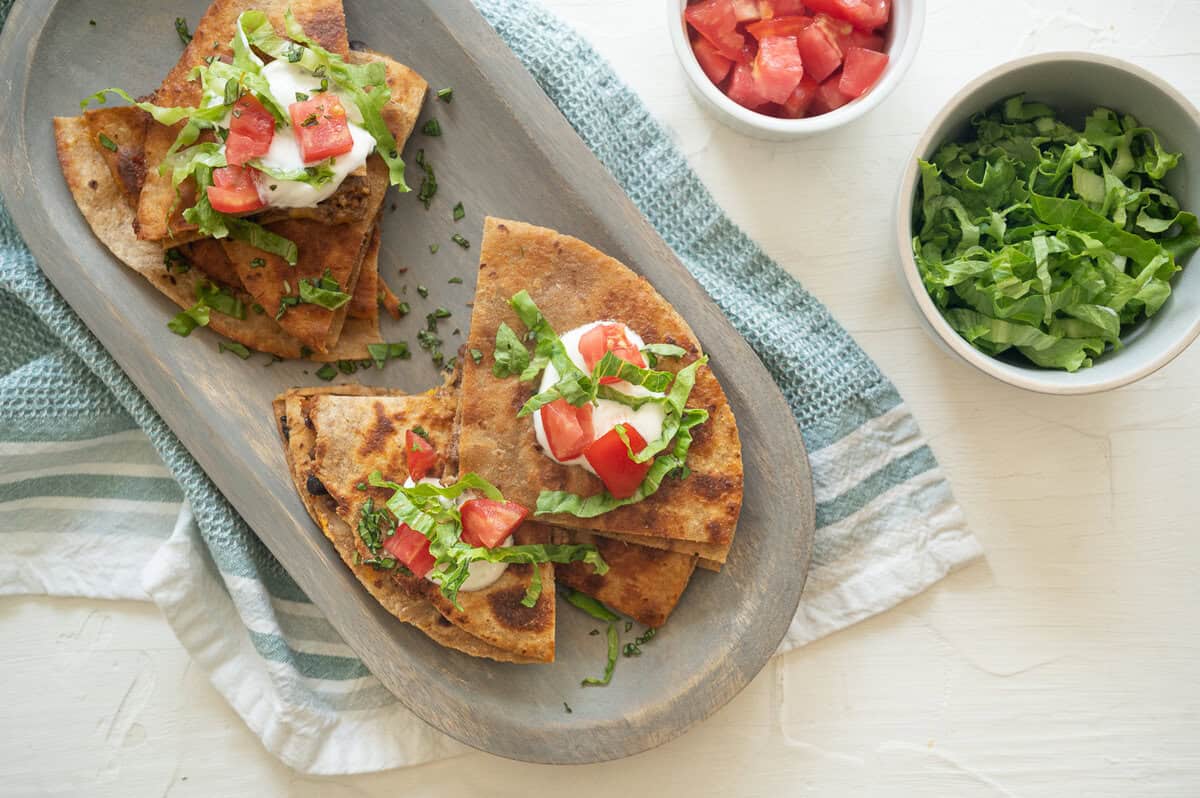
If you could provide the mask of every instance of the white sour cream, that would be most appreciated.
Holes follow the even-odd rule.
[[[619,424],[632,426],[648,442],[658,439],[662,434],[665,417],[665,410],[660,403],[649,403],[636,410],[618,402],[599,398],[593,410],[593,427],[596,440]],[[569,357],[582,371],[588,371],[582,354],[579,350],[579,343],[584,334],[602,324],[619,324],[624,328],[626,336],[630,343],[639,350],[645,346],[643,339],[634,331],[619,322],[607,321],[596,321],[568,331],[560,336]],[[533,414],[535,433],[543,454],[556,462],[580,466],[595,475],[594,470],[583,455],[568,461],[558,460],[551,452],[540,411]],[[608,386],[617,391],[633,396],[660,396],[664,395],[622,381]],[[538,392],[545,391],[558,381],[559,375],[553,365],[547,365]]]
[[[331,82],[329,92],[337,94],[347,113],[349,128],[354,144],[352,150],[333,159],[333,179],[319,186],[297,181],[280,180],[264,175],[262,190],[266,203],[274,207],[313,207],[336,192],[346,176],[364,165],[367,158],[374,150],[376,141],[361,125],[362,117],[357,107],[347,95],[337,92]],[[319,90],[321,81],[299,66],[281,58],[264,66],[261,73],[268,82],[271,94],[284,109],[297,101],[296,92],[315,96]],[[276,129],[268,152],[260,159],[263,164],[276,169],[292,171],[302,169],[307,166],[302,159],[294,128],[289,125]]]
[[[485,589],[498,581],[508,567],[508,563],[483,561],[475,561],[468,565],[469,576],[459,588],[460,592],[472,592]],[[421,480],[421,484],[442,485],[441,481],[427,477]],[[514,541],[511,535],[500,545],[506,547],[514,545]],[[404,483],[404,487],[411,488],[416,484],[409,476]],[[460,506],[471,497],[464,495],[458,498],[457,503]],[[449,507],[449,500],[442,499],[442,504]],[[426,579],[433,581],[427,574]]]

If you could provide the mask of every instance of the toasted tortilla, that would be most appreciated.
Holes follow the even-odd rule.
[[[664,342],[680,346],[689,353],[679,360],[661,359],[656,368],[675,372],[701,355],[700,344],[687,324],[650,284],[621,263],[573,237],[523,223],[490,218],[486,219],[468,347],[492,354],[501,321],[520,333],[526,330],[508,304],[511,296],[526,289],[553,327],[561,333],[598,319],[619,319],[638,332],[647,343]],[[742,501],[743,472],[738,431],[726,397],[710,368],[700,368],[688,405],[708,410],[710,420],[694,429],[688,464],[692,473],[685,479],[666,479],[657,493],[640,502],[588,519],[563,514],[540,516],[539,520],[561,527],[711,544],[710,559],[723,562],[735,532]],[[537,384],[493,377],[491,356],[476,364],[469,358],[463,365],[461,428],[458,445],[460,471],[477,471],[494,482],[509,499],[533,507],[541,490],[563,490],[586,496],[602,492],[600,480],[579,467],[559,465],[539,450],[531,418],[517,418],[516,412],[535,391]]]
[[[355,563],[357,533],[336,514],[336,502],[327,494],[312,494],[308,489],[309,478],[312,474],[312,456],[316,435],[306,422],[308,409],[314,397],[337,393],[343,395],[396,395],[392,392],[358,386],[327,386],[289,391],[276,398],[273,406],[285,447],[289,469],[296,488],[310,515],[333,545],[338,554],[372,596],[390,613],[398,619],[416,627],[442,646],[473,656],[504,662],[527,663],[534,661],[490,645],[451,623],[422,595],[407,591],[387,574],[367,565]]]
[[[625,614],[645,625],[656,628],[664,624],[686,588],[696,565],[696,557],[609,539],[579,530],[559,530],[555,531],[556,541],[594,545],[609,566],[609,571],[603,575],[596,574],[590,566],[580,562],[555,565],[555,575],[558,583],[594,597],[612,609]]]
[[[354,292],[348,306],[348,317],[370,320],[377,320],[380,303],[380,296],[378,266],[378,257],[381,239],[378,223],[376,223],[368,240],[367,247]]]
[[[402,481],[407,473],[404,443],[406,431],[420,425],[426,431],[436,451],[443,457],[450,449],[456,400],[452,394],[442,390],[425,396],[393,397],[358,397],[324,396],[313,398],[309,418],[316,434],[314,474],[337,504],[338,516],[354,528],[368,499],[380,506],[392,492],[376,488],[358,489],[376,469],[395,481]],[[493,646],[543,663],[554,660],[555,602],[553,565],[539,564],[543,592],[532,609],[520,604],[530,582],[533,565],[510,565],[493,585],[481,590],[457,594],[462,611],[455,609],[432,581],[395,571],[391,576],[406,592],[422,595],[454,625]],[[528,522],[515,535],[517,543],[542,543],[551,541],[549,528]],[[360,555],[365,559],[371,554],[360,541]]]
[[[306,33],[323,47],[343,57],[350,55],[342,0],[214,0],[196,27],[192,40],[151,99],[155,104],[166,106],[195,106],[200,102],[201,90],[199,82],[189,80],[190,72],[211,57],[226,58],[233,56],[229,43],[234,38],[237,18],[244,11],[254,9],[264,11],[277,31],[284,30],[284,12],[290,8]],[[178,202],[168,174],[160,176],[153,167],[147,175],[136,214],[138,238],[159,241],[171,237],[176,244],[196,238],[195,226],[183,220],[181,210],[194,204],[194,182],[190,179],[180,186],[182,200]],[[369,202],[358,176],[348,178],[334,195],[323,203],[327,209],[320,212],[326,221],[338,223],[360,219],[371,214],[366,210]],[[145,155],[147,165],[157,165],[170,147],[183,123],[170,127],[152,124],[147,131]],[[314,209],[299,209],[302,213],[285,212],[287,218],[315,217]]]
[[[110,166],[109,151],[96,142],[92,114],[117,117],[104,123],[110,131],[114,126],[131,128],[141,111],[131,106],[88,112],[80,117],[54,119],[57,150],[62,171],[78,207],[96,236],[116,257],[145,278],[180,308],[187,309],[197,303],[196,286],[203,279],[213,279],[225,284],[249,309],[244,320],[214,312],[210,314],[209,329],[250,348],[284,358],[298,358],[309,354],[300,341],[285,333],[269,314],[252,312],[254,297],[240,289],[238,281],[229,282],[231,274],[223,270],[217,256],[198,258],[199,268],[166,270],[163,249],[157,243],[137,240],[132,225],[134,210],[116,174],[120,168]],[[376,321],[350,319],[344,326],[337,347],[313,358],[318,360],[363,359],[368,358],[367,345],[382,341]],[[201,251],[211,253],[212,247],[206,242],[196,242],[203,245]]]
[[[85,115],[91,141],[108,166],[127,204],[132,206],[136,204],[146,177],[145,156],[145,141],[148,125],[153,123],[150,116],[136,107],[99,108]],[[105,145],[105,141],[109,142],[113,148]]]

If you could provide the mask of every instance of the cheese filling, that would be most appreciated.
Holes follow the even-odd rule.
[[[599,398],[593,410],[594,439],[598,439],[619,424],[633,426],[646,442],[657,440],[662,434],[666,413],[662,403],[648,403],[636,410],[619,402]],[[559,336],[569,357],[575,365],[585,372],[589,372],[579,348],[580,341],[587,332],[601,324],[620,324],[624,329],[628,341],[639,350],[645,346],[643,339],[626,325],[611,321],[594,321],[571,330]],[[544,455],[558,463],[580,466],[592,474],[596,473],[584,455],[566,461],[558,460],[551,451],[540,410],[533,414],[535,435]],[[665,396],[622,381],[606,386],[632,396]],[[559,380],[559,374],[552,364],[547,364],[538,392],[547,390]]]

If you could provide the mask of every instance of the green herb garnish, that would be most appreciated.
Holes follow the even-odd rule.
[[[431,254],[436,254],[440,247],[438,243],[434,243],[429,245],[429,250]]]
[[[463,284],[463,278],[455,276],[448,279],[447,282],[449,284]]]
[[[330,269],[326,268],[321,278],[310,279],[302,278],[299,282],[299,300],[305,303],[314,304],[329,310],[336,310],[350,301],[351,297],[349,293],[341,291],[338,282],[332,278]]]
[[[336,368],[333,364],[326,363],[314,373],[315,375],[322,380],[329,381],[333,379],[338,373]]]
[[[451,103],[453,96],[453,88],[449,87],[438,90],[435,95],[441,100],[447,103]]]
[[[197,326],[207,326],[210,318],[208,306],[201,301],[189,308],[189,309],[179,312],[167,324],[168,329],[182,337],[187,337]]]
[[[605,686],[610,684],[619,653],[619,637],[615,624],[609,623],[607,630],[607,659],[603,677],[599,678],[587,678],[582,681],[581,686]]]
[[[460,234],[456,233],[451,236],[451,240],[462,248],[467,250],[470,246],[469,241],[464,237]]]
[[[418,294],[423,298],[427,298],[429,294],[428,288],[423,285],[418,285],[416,289]]]
[[[469,354],[473,362],[478,365],[482,361],[483,357],[483,352],[476,348],[469,349]]]
[[[409,359],[411,355],[407,342],[393,342],[391,343],[376,343],[367,345],[367,351],[376,367],[382,369],[388,360],[395,359]]]
[[[193,37],[189,30],[188,23],[184,17],[176,17],[174,23],[174,27],[177,34],[182,43],[186,46],[190,43]],[[92,24],[95,24],[93,20]]]
[[[565,591],[565,597],[569,603],[585,612],[595,619],[608,622],[616,622],[621,618],[598,600],[579,591],[568,588]]]
[[[440,137],[442,134],[440,124],[436,118],[431,118],[422,126],[422,133],[428,136],[435,137]]]
[[[437,191],[438,185],[432,164],[426,158],[423,149],[419,149],[415,157],[417,165],[421,167],[424,173],[421,184],[416,197],[424,206],[428,210]]]
[[[113,152],[118,151],[118,145],[113,140],[103,133],[98,134],[98,140],[101,146]]]
[[[458,202],[454,207],[452,212],[454,221],[459,221],[463,219],[465,215],[465,210],[462,202]]]
[[[218,345],[219,354],[227,351],[234,354],[241,359],[245,360],[249,358],[251,354],[250,350],[242,344],[235,342],[219,341]]]
[[[266,266],[266,260],[260,257],[253,257],[249,262],[249,266],[252,268],[262,268]]]

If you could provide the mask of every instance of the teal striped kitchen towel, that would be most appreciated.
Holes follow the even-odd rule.
[[[374,678],[230,507],[154,411],[41,274],[0,207],[0,401],[0,592],[150,599],[158,604],[184,646],[268,749],[297,770],[315,774],[355,773],[416,764],[464,752],[463,747],[415,719]],[[772,261],[727,218],[646,109],[583,39],[527,0],[478,0],[483,13],[761,357],[789,401],[811,454],[818,506],[814,559],[804,597],[780,650],[785,652],[905,601],[981,553],[917,424],[891,384],[820,303]]]

